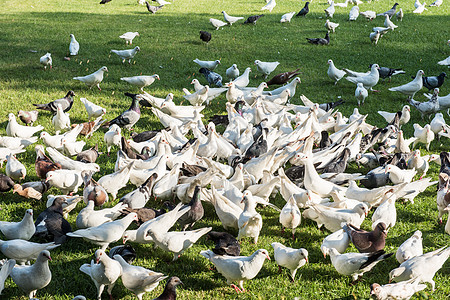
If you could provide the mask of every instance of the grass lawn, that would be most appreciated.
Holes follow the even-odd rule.
[[[72,123],[84,122],[88,116],[79,98],[83,97],[106,108],[106,118],[111,119],[129,107],[130,102],[123,92],[138,92],[138,88],[119,80],[120,77],[158,73],[161,79],[145,90],[151,94],[163,98],[170,92],[174,93],[176,103],[182,102],[182,87],[194,90],[189,84],[194,77],[206,83],[193,59],[210,60],[221,59],[221,65],[215,70],[223,76],[227,68],[236,63],[242,73],[247,66],[252,67],[250,86],[255,86],[263,80],[253,64],[254,60],[281,62],[274,74],[301,68],[301,82],[292,103],[300,104],[299,95],[303,94],[313,101],[323,103],[342,97],[347,102],[338,108],[348,117],[357,103],[354,94],[355,85],[343,79],[335,86],[326,74],[328,59],[332,59],[338,68],[366,71],[372,62],[381,66],[403,68],[407,74],[394,77],[390,83],[381,81],[376,87],[380,92],[370,94],[360,112],[368,115],[367,122],[381,127],[386,124],[376,110],[398,111],[406,103],[404,95],[388,91],[389,87],[406,83],[420,68],[428,75],[436,75],[448,69],[436,63],[450,55],[450,49],[445,43],[450,37],[449,15],[450,6],[446,0],[440,8],[431,7],[421,15],[413,14],[413,1],[398,1],[405,14],[403,21],[392,20],[400,27],[385,35],[376,46],[370,43],[369,36],[372,27],[383,26],[384,17],[368,22],[361,16],[354,22],[348,22],[349,8],[337,8],[332,21],[340,23],[328,46],[314,46],[306,42],[306,37],[323,37],[326,31],[324,9],[328,6],[324,0],[311,2],[309,14],[304,18],[293,18],[291,23],[280,24],[281,14],[302,9],[304,1],[280,0],[273,12],[268,12],[254,25],[244,25],[240,22],[216,31],[209,22],[209,18],[223,19],[221,11],[246,18],[259,13],[265,1],[176,0],[153,15],[133,0],[114,0],[104,6],[93,0],[62,1],[58,0],[23,1],[3,0],[0,18],[0,135],[5,135],[8,113],[33,109],[32,103],[45,103],[64,96],[69,89],[76,92],[75,103],[70,113]],[[237,296],[218,272],[210,270],[211,264],[197,253],[213,246],[202,239],[173,264],[166,263],[172,256],[151,245],[134,245],[138,255],[136,264],[171,276],[178,275],[185,285],[177,290],[179,299],[293,299],[369,299],[369,285],[375,282],[387,284],[389,271],[398,266],[394,256],[381,263],[354,286],[349,285],[351,278],[338,275],[328,259],[324,259],[319,248],[323,239],[329,232],[320,231],[311,220],[303,220],[297,232],[297,241],[292,241],[289,233],[281,236],[278,214],[269,208],[260,209],[265,222],[257,246],[244,239],[242,246],[243,256],[263,247],[273,254],[270,243],[277,241],[295,248],[304,247],[309,251],[309,263],[298,271],[296,283],[290,282],[287,269],[280,274],[274,261],[267,261],[258,276],[245,284],[248,293]],[[90,261],[97,247],[80,239],[72,239],[51,252],[53,260],[50,264],[53,281],[36,295],[41,299],[70,299],[80,293],[93,300],[96,294],[95,286],[89,277],[78,270],[81,265]],[[392,252],[418,228],[423,232],[424,253],[449,244],[450,238],[437,223],[436,194],[434,186],[418,196],[414,204],[397,203],[398,223],[389,232],[385,251]],[[36,216],[45,208],[45,201],[29,202],[10,192],[0,195],[0,220],[9,221],[21,219],[26,208],[33,208]],[[435,277],[436,292],[426,289],[419,297],[431,299],[447,299],[450,294],[450,264],[446,263]],[[102,91],[91,89],[71,78],[91,73],[105,65],[110,70],[101,85]],[[38,180],[34,170],[35,148],[31,146],[17,158],[27,165],[27,181]],[[136,132],[163,127],[149,110],[143,109],[142,117],[135,127]],[[131,65],[124,64],[109,50],[130,48],[136,45],[142,48]],[[223,230],[211,206],[204,204],[208,209],[205,217],[196,227],[212,226],[214,230]],[[102,169],[94,178],[113,172],[116,157],[103,155],[97,160]],[[394,2],[379,1],[360,4],[360,11],[372,10],[382,12],[391,8]],[[9,278],[1,299],[24,299],[23,294]],[[68,54],[69,34],[74,34],[80,45],[80,54],[69,61],[62,60]],[[223,94],[205,109],[205,116],[224,112],[226,100]],[[412,123],[426,124],[413,107],[411,121],[403,129],[407,138],[413,135]],[[114,299],[134,299],[133,295],[119,282],[113,290]],[[44,126],[49,133],[54,134],[50,113],[41,112],[36,123]],[[47,52],[52,52],[53,70],[44,71],[38,59]],[[132,46],[127,46],[118,36],[128,31],[138,31],[141,35],[135,38]],[[86,147],[99,143],[101,151],[107,151],[103,141],[103,131],[99,130],[87,143]],[[448,140],[432,142],[431,153],[450,150]],[[199,29],[212,32],[212,41],[206,46],[199,38]],[[143,298],[153,300],[163,289],[163,284]],[[76,213],[83,208],[81,204],[68,218],[75,230]],[[436,181],[439,168],[434,164],[428,173]],[[278,195],[272,202],[281,208],[285,201]],[[447,81],[441,89],[441,96],[450,93]],[[119,198],[134,188],[130,185],[119,193]],[[370,228],[370,218],[361,225],[365,230]],[[419,92],[415,100],[424,101],[424,96]],[[357,171],[356,165],[350,164],[349,171]],[[152,202],[149,206],[158,207],[160,202]],[[58,190],[53,188],[48,193],[57,194]],[[350,251],[357,251],[352,245]]]

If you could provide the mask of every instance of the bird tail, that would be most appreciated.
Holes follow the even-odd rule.
[[[4,284],[7,278],[10,274],[16,263],[17,262],[13,259],[9,259],[3,265],[0,271],[0,295],[4,288]]]
[[[48,104],[34,104],[32,105],[36,106],[37,109],[48,110],[46,111],[51,111],[50,106],[49,108]]]
[[[379,251],[372,253],[368,259],[365,263],[361,265],[360,269],[363,269],[368,266],[375,262],[377,262],[386,259],[394,254],[393,252],[391,253],[385,254],[385,251],[383,250],[379,250]]]

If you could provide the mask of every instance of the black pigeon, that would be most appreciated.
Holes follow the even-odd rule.
[[[146,2],[146,6],[149,12],[153,14],[154,14],[164,6],[165,5],[155,6],[150,5],[146,0],[145,4]]]
[[[0,174],[0,192],[6,192],[10,191],[13,187],[15,183],[14,182],[9,176],[2,174]]]
[[[136,133],[132,133],[131,138],[132,136],[133,141],[137,143],[143,142],[151,139],[156,136],[156,134],[160,132],[161,131],[155,130],[151,130],[149,131],[145,131],[138,134]]]
[[[360,179],[360,182],[364,187],[369,188],[375,188],[387,185],[387,184],[389,180],[389,174],[386,174],[385,171],[384,167],[379,167],[370,171],[365,175],[363,179]]]
[[[149,156],[146,152],[145,150],[150,148],[147,147],[147,146],[142,149],[142,153],[140,154],[134,151],[126,140],[122,135],[121,140],[121,150],[125,153],[128,158],[133,159],[138,159],[145,160],[149,158]]]
[[[210,33],[206,31],[200,31],[200,39],[205,42],[208,43],[211,39],[211,33]]]
[[[126,94],[124,95],[132,98],[132,103],[128,110],[127,110],[117,117],[106,123],[108,123],[107,127],[114,124],[118,125],[120,127],[124,127],[128,129],[132,129],[131,128],[140,118],[141,113],[139,107],[139,94],[124,93]]]
[[[340,98],[338,101],[326,103],[319,104],[319,108],[323,110],[328,111],[346,102]]]
[[[441,165],[439,173],[444,173],[450,176],[450,156],[448,152],[443,151],[440,154]]]
[[[302,164],[301,166],[293,166],[285,170],[285,173],[288,178],[292,181],[295,182],[300,180],[303,181],[304,176],[305,172],[305,168]]]
[[[111,2],[111,0],[103,0],[99,3],[101,4],[105,4],[109,2]]]
[[[297,69],[295,70],[290,72],[286,72],[275,75],[271,80],[267,81],[267,84],[268,86],[273,85],[282,85],[288,82],[290,79],[299,74],[301,74],[297,72],[301,69]]]
[[[447,77],[445,72],[442,72],[440,75],[436,76],[429,76],[427,77],[423,76],[422,78],[423,82],[423,86],[430,90],[433,90],[434,88],[438,88],[442,86],[444,82],[445,77]]]
[[[307,39],[309,43],[319,45],[328,45],[330,41],[328,31],[325,36],[325,38],[305,38]]]
[[[253,24],[255,25],[257,20],[265,15],[263,14],[259,15],[256,15],[248,17],[246,21],[244,21],[244,24]]]
[[[211,240],[216,244],[214,249],[211,250],[217,255],[221,255],[240,256],[240,245],[236,238],[232,235],[226,232],[221,232],[211,231],[207,233],[207,239]]]
[[[196,222],[202,218],[204,214],[204,209],[201,202],[200,197],[200,186],[196,186],[194,192],[192,199],[189,204],[186,205],[182,208],[189,206],[190,206],[190,210],[181,216],[178,220],[178,222],[181,226],[183,231],[184,231],[188,228],[192,229],[192,228]]]
[[[323,169],[323,173],[342,173],[345,171],[350,154],[351,154],[349,149],[345,148],[339,157],[335,160],[330,163],[324,168]]]
[[[71,226],[68,221],[63,218],[63,209],[62,205],[66,201],[61,197],[56,197],[52,205],[42,212],[40,213],[35,222],[36,230],[35,236],[41,236],[45,237],[49,235],[53,237],[55,244],[62,244],[67,238],[66,233],[72,232]]]
[[[213,85],[213,84],[219,87],[222,87],[222,76],[217,73],[213,72],[206,68],[202,68],[198,71],[204,75],[209,84],[209,85]]]
[[[321,132],[321,139],[319,145],[320,148],[325,148],[331,146],[332,142],[330,138],[329,137],[329,133],[325,130]]]
[[[74,92],[70,90],[66,95],[64,98],[58,99],[53,101],[46,104],[32,104],[38,109],[46,110],[51,112],[56,113],[57,109],[57,105],[59,104],[61,105],[64,112],[65,112],[69,111],[72,107],[73,103],[73,96],[75,96]]]
[[[381,222],[376,225],[374,230],[370,232],[360,229],[350,224],[343,225],[343,230],[347,233],[350,239],[359,252],[364,253],[369,253],[379,251],[384,249],[385,245],[385,241],[387,234],[387,229],[385,223]]]
[[[308,15],[309,11],[309,3],[311,2],[306,2],[305,5],[296,16],[297,17],[302,16],[306,16],[307,13]]]
[[[99,155],[98,148],[98,144],[95,145],[95,146],[81,152],[77,154],[76,160],[79,161],[86,163],[95,163]]]
[[[176,288],[178,285],[183,284],[179,278],[175,276],[171,277],[170,277],[166,285],[162,294],[158,297],[152,300],[175,300],[176,298]]]
[[[406,74],[404,73],[406,72],[401,69],[397,69],[385,67],[381,67],[378,69],[379,75],[379,77],[383,79],[389,78],[390,81],[392,76],[400,74]],[[372,66],[372,64],[370,64],[369,67],[370,69]]]
[[[135,260],[137,256],[135,251],[133,247],[129,244],[125,244],[127,245],[121,245],[114,247],[109,251],[108,256],[113,259],[115,254],[120,255],[127,263],[132,264],[134,260]]]

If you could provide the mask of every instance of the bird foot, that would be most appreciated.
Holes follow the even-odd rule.
[[[378,90],[372,90],[373,92],[377,93],[381,92]]]
[[[278,273],[280,273],[282,272],[282,270],[281,266],[278,266],[278,270],[279,268]]]
[[[438,222],[439,225],[442,225],[443,223],[442,219],[439,219]]]
[[[230,285],[235,289],[236,293],[243,293],[243,292],[240,288],[233,284]]]

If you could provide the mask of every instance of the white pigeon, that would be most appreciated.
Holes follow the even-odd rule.
[[[239,78],[239,69],[238,69],[236,64],[233,64],[231,67],[226,70],[226,76],[230,79],[235,80],[238,76]]]
[[[111,50],[111,52],[116,54],[117,55],[122,59],[122,63],[124,63],[127,59],[130,65],[131,63],[131,61],[137,53],[138,52],[140,51],[140,47],[136,46],[136,47],[132,49],[118,50]]]
[[[267,78],[269,74],[273,72],[280,63],[278,61],[274,62],[263,62],[259,60],[255,60],[254,63],[257,67],[257,70],[265,75],[265,78]]]
[[[289,22],[289,24],[292,18],[295,14],[296,13],[294,10],[293,12],[287,13],[283,15],[282,16],[280,22],[282,23]]]
[[[446,66],[450,66],[450,56],[448,57],[447,58],[443,60],[438,62],[437,64]]]
[[[414,234],[399,246],[396,253],[396,258],[397,260],[400,264],[414,257],[419,256],[423,254],[422,237],[422,233],[419,229],[418,230],[414,232]]]
[[[7,278],[10,274],[12,270],[15,266],[16,262],[14,259],[10,259],[6,261],[3,261],[3,263],[0,269],[0,296],[5,286],[5,282]]]
[[[76,219],[76,225],[78,229],[83,229],[91,227],[95,227],[105,223],[113,221],[122,215],[121,210],[127,207],[127,205],[121,202],[120,202],[111,208],[105,208],[98,210],[94,210],[95,204],[93,200],[89,200],[87,205],[79,213]]]
[[[358,19],[359,13],[359,7],[357,6],[353,6],[350,11],[349,14],[349,21],[356,21],[357,17]]]
[[[409,103],[415,107],[421,114],[422,119],[426,116],[430,117],[433,113],[435,113],[441,109],[442,109],[442,104],[440,103],[439,94],[439,88],[435,88],[431,97],[428,102],[420,102],[413,99],[408,99]]]
[[[72,170],[54,170],[56,171],[51,171],[47,173],[46,178],[46,182],[49,182],[51,186],[56,187],[60,189],[62,193],[67,194],[77,192],[78,188],[83,184],[83,180],[82,180],[80,171]]]
[[[41,63],[44,67],[44,71],[49,66],[50,70],[52,67],[52,60],[51,53],[46,53],[44,56],[40,57],[40,65]]]
[[[0,146],[8,148],[12,150],[17,150],[19,149],[28,147],[28,146],[37,142],[38,137],[34,136],[30,138],[25,138],[27,139],[13,137],[5,136],[0,136]]]
[[[33,236],[35,232],[35,228],[33,218],[33,209],[27,209],[23,218],[21,222],[12,222],[0,221],[0,230],[7,239],[11,240],[18,239],[25,240],[29,240]]]
[[[295,282],[295,276],[298,269],[303,266],[308,262],[308,252],[305,248],[296,249],[285,246],[277,242],[271,244],[274,249],[274,256],[275,260],[279,267],[279,268],[284,267],[288,268],[291,272],[291,279]]]
[[[50,282],[52,278],[52,274],[48,266],[48,262],[51,258],[49,251],[45,250],[40,252],[34,264],[30,266],[16,266],[11,270],[10,276],[16,285],[22,289],[29,297],[30,299],[36,296],[37,290],[41,289],[47,286]]]
[[[332,18],[333,18],[333,16],[335,12],[335,6],[334,1],[331,1],[330,6],[324,10],[326,14],[327,17]]]
[[[247,191],[244,195],[242,200],[245,205],[243,210],[239,217],[238,221],[238,225],[239,231],[237,239],[239,240],[243,237],[252,237],[255,244],[257,244],[259,234],[262,228],[263,221],[261,216],[256,210],[256,203],[250,192]]]
[[[125,40],[127,45],[130,44],[131,46],[133,39],[137,36],[139,36],[139,33],[137,32],[127,32],[123,34],[118,37]]]
[[[390,281],[398,282],[405,281],[412,279],[416,279],[422,282],[430,283],[432,287],[432,291],[436,290],[435,289],[435,283],[433,280],[434,275],[438,270],[442,268],[443,264],[447,261],[450,255],[450,247],[442,247],[442,248],[411,258],[403,262],[398,268],[394,269],[389,273],[389,277]]]
[[[376,12],[368,10],[369,11],[360,12],[360,14],[364,16],[368,21],[370,21],[376,18]]]
[[[55,244],[54,242],[42,244],[30,242],[25,240],[19,239],[15,239],[7,241],[0,240],[0,250],[7,258],[16,260],[17,264],[23,265],[31,260],[35,260],[38,256],[41,251],[46,250],[50,250],[60,246]]]
[[[274,8],[276,5],[276,1],[274,0],[269,0],[266,5],[261,8],[261,10],[269,10],[271,12]]]
[[[210,18],[209,21],[216,29],[217,30],[222,27],[228,24],[228,23],[222,21],[214,18]]]
[[[439,137],[438,133],[445,131],[449,131],[449,129],[448,125],[447,125],[442,113],[436,113],[435,116],[430,123],[431,129],[435,134],[435,136],[439,138]]]
[[[381,36],[380,31],[378,30],[374,31],[376,32],[371,32],[369,35],[369,37],[372,43],[374,43],[376,46]]]
[[[366,272],[370,271],[376,264],[392,255],[394,253],[387,254],[382,250],[376,252],[370,253],[348,253],[340,254],[334,247],[329,250],[331,261],[337,272],[343,275],[352,276],[353,281],[355,281]]]
[[[379,65],[377,64],[372,64],[371,70],[369,74],[362,76],[354,77],[350,76],[346,77],[347,80],[353,83],[358,84],[356,83],[361,83],[363,84],[364,88],[372,90],[372,87],[376,85],[378,83],[379,79],[379,74],[378,69],[379,71]]]
[[[431,127],[428,123],[423,127],[416,123],[413,125],[414,129],[414,137],[416,137],[416,139],[413,144],[413,148],[415,147],[417,143],[422,143],[426,145],[426,149],[429,150],[430,143],[434,140],[435,135],[433,131],[432,132]]]
[[[119,262],[110,258],[103,250],[99,249],[95,253],[95,261],[92,259],[90,264],[84,264],[80,267],[80,271],[90,276],[95,285],[97,289],[97,299],[101,300],[101,295],[106,285],[108,287],[107,291],[112,299],[111,292],[117,280],[121,276],[122,272],[122,268]]]
[[[418,6],[413,12],[413,13],[420,14],[424,12],[424,10],[429,10],[426,8],[426,4],[424,1],[424,3]]]
[[[210,61],[203,61],[196,58],[196,59],[192,61],[194,62],[200,66],[201,68],[205,68],[210,70],[212,71],[221,63],[220,60]]]
[[[135,213],[131,213],[121,219],[110,222],[105,223],[98,226],[84,229],[80,229],[76,231],[67,233],[68,236],[75,237],[80,237],[94,244],[101,246],[102,250],[106,250],[110,243],[116,242],[121,239],[124,232],[133,221],[138,221],[137,214]]]
[[[35,126],[25,126],[18,124],[15,116],[12,112],[8,114],[8,119],[9,121],[6,128],[6,134],[11,137],[27,138],[31,138],[34,134],[44,129],[45,128],[41,125]]]
[[[121,188],[125,187],[129,180],[130,176],[131,169],[133,168],[134,162],[132,162],[113,173],[102,176],[97,182],[99,184],[112,196],[113,200],[115,200],[118,192]]]
[[[150,76],[148,75],[144,75],[129,77],[123,77],[119,79],[130,84],[135,85],[139,87],[142,92],[143,90],[143,88],[152,84],[156,79],[160,80],[159,75],[157,74],[155,74]]]
[[[77,161],[67,157],[55,149],[50,147],[47,147],[47,151],[52,159],[55,163],[59,163],[63,169],[66,169],[70,171],[76,171],[80,172],[84,170],[93,171],[91,172],[96,172],[100,171],[100,167],[98,164],[94,163],[86,163],[79,161]],[[63,138],[63,140],[66,139],[66,142],[71,142],[69,138],[65,137],[67,138]]]
[[[202,89],[195,92],[191,94],[185,95],[183,95],[184,98],[189,101],[189,103],[193,106],[199,106],[203,104],[208,98],[208,93],[210,89],[209,86],[205,85]],[[175,124],[170,124],[173,125]]]
[[[419,281],[412,279],[412,280],[400,282],[399,283],[382,285],[382,286],[377,283],[373,283],[371,286],[371,296],[378,300],[387,300],[391,299],[400,300],[408,300],[416,293],[428,287],[424,284],[419,284]]]
[[[410,82],[406,84],[400,86],[389,88],[390,91],[397,91],[407,95],[411,100],[417,92],[422,89],[423,85],[423,81],[422,76],[424,75],[424,71],[423,70],[419,70],[416,75],[413,81]]]
[[[397,19],[400,21],[402,21],[402,20],[404,16],[404,14],[402,8],[400,8],[398,12],[396,14]]]
[[[368,93],[367,89],[364,88],[363,83],[359,82],[355,91],[355,96],[358,102],[358,106],[363,105],[366,98],[367,98],[368,94]]]
[[[116,254],[113,258],[121,264],[122,270],[121,279],[124,286],[129,290],[136,294],[137,298],[141,300],[145,292],[150,292],[156,288],[160,284],[158,283],[168,277],[161,273],[157,272],[138,266],[131,265],[125,261],[121,255]]]
[[[242,75],[241,75],[234,80],[233,81],[233,82],[236,86],[240,88],[244,88],[248,86],[249,82],[249,73],[251,72],[251,68],[249,67],[247,67]]]
[[[106,66],[104,66],[100,68],[100,69],[93,73],[85,76],[80,76],[72,78],[75,80],[78,80],[84,83],[90,87],[90,90],[93,86],[97,86],[100,91],[101,89],[99,85],[103,80],[104,74],[104,72],[108,72],[108,70]]]
[[[346,74],[346,72],[342,70],[336,68],[332,60],[330,58],[328,61],[329,67],[327,71],[327,73],[330,78],[331,79],[335,81],[335,86],[339,80],[343,78]]]
[[[297,203],[294,197],[293,196],[289,198],[289,199],[285,205],[282,209],[279,216],[279,221],[282,225],[283,229],[286,228],[292,229],[292,235],[295,240],[295,228],[299,226],[301,222],[301,213],[297,205]]]
[[[339,229],[339,230],[325,237],[322,243],[320,248],[322,253],[325,259],[329,252],[330,248],[334,248],[340,253],[344,253],[347,248],[348,248],[350,241],[349,235],[342,229]]]
[[[162,5],[172,4],[173,3],[163,0],[156,0],[157,3],[159,3],[157,4],[161,6]]]
[[[106,115],[106,109],[100,106],[93,103],[85,98],[80,98],[80,101],[83,103],[88,114],[88,118],[89,122],[93,117],[95,119],[104,115],[105,113]]]
[[[73,56],[77,55],[79,51],[80,47],[79,43],[78,42],[73,34],[70,34],[71,42],[70,40],[69,49],[69,54]]]
[[[336,28],[339,26],[339,23],[336,23],[332,22],[328,19],[327,19],[325,24],[325,28],[329,31],[332,31],[334,33]]]
[[[57,104],[57,109],[56,113],[53,117],[52,119],[52,123],[55,128],[55,134],[58,136],[61,130],[70,128],[70,119],[69,114],[64,112],[62,108],[61,104]]]
[[[226,84],[228,87],[228,89],[226,93],[226,98],[228,102],[233,104],[237,102],[239,100],[244,97],[244,92],[238,88],[236,86],[234,82],[230,82]]]
[[[239,20],[241,20],[244,18],[242,17],[236,17],[228,15],[225,11],[222,11],[223,16],[226,22],[227,22],[231,25]]]
[[[106,143],[107,149],[107,154],[109,155],[112,146],[116,146],[120,148],[121,148],[121,129],[118,125],[114,124],[109,127],[109,130],[105,133],[104,138],[104,142]]]
[[[7,162],[5,169],[6,175],[8,176],[15,181],[24,179],[27,173],[26,168],[14,155],[10,154],[6,156]]]
[[[387,231],[395,225],[397,217],[396,207],[395,206],[396,198],[395,194],[391,194],[390,197],[380,204],[375,211],[372,216],[372,230],[375,230],[377,224],[383,222],[386,226]]]
[[[442,5],[443,1],[444,0],[437,0],[435,1],[428,6],[432,7],[438,7]]]
[[[416,170],[403,170],[398,167],[394,165],[389,164],[385,166],[385,174],[389,173],[389,179],[395,184],[408,183],[412,181],[417,172]]]
[[[211,250],[204,250],[199,253],[212,262],[216,268],[218,272],[222,274],[227,279],[227,283],[233,287],[237,293],[245,291],[243,284],[245,280],[250,280],[257,276],[262,267],[265,260],[266,259],[270,260],[268,251],[264,249],[259,249],[249,256],[239,256],[217,255]],[[234,280],[239,283],[239,287],[233,284]]]
[[[389,15],[386,14],[385,17],[384,26],[389,28],[393,30],[399,26],[396,25],[390,20]]]

